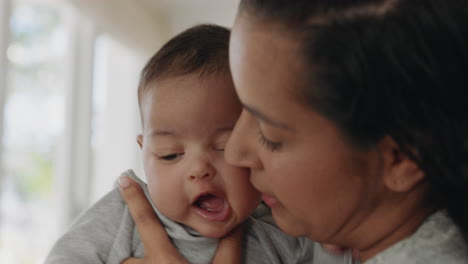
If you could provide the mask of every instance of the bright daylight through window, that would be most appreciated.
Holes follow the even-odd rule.
[[[6,73],[6,82],[4,103],[3,130],[1,153],[2,161],[0,201],[0,263],[41,263],[57,234],[59,217],[56,204],[57,200],[53,192],[56,177],[58,152],[62,133],[64,128],[66,61],[68,42],[67,25],[62,8],[57,2],[45,1],[19,1],[11,1],[9,18],[8,23],[9,34],[6,52],[7,63],[2,64]]]

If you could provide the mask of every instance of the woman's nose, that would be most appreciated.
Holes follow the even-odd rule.
[[[211,161],[207,153],[207,155],[201,155],[198,157],[193,158],[193,159],[190,165],[189,175],[188,175],[190,180],[194,180],[204,178],[209,178],[215,176],[216,172],[216,170]]]
[[[257,122],[253,116],[245,110],[243,110],[230,136],[225,148],[225,157],[227,162],[235,166],[246,167],[254,169],[261,169],[262,165],[260,160],[257,155],[258,147],[256,137],[256,131],[258,128]]]

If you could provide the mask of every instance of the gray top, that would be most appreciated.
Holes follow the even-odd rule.
[[[114,189],[79,217],[70,228],[55,244],[46,260],[45,264],[87,264],[106,263],[119,264],[125,259],[131,256],[144,257],[143,245],[138,232],[127,207],[118,190]],[[257,264],[266,263],[306,263],[329,264],[352,264],[351,255],[335,256],[323,251],[321,246],[304,238],[295,238],[287,235],[279,230],[273,222],[270,212],[266,207],[260,206],[253,215],[246,222],[244,241],[244,263],[253,263]],[[191,263],[209,263],[215,252],[218,240],[211,238],[202,237],[192,229],[172,221],[160,213],[148,198],[176,248]],[[147,197],[149,197],[146,185],[136,177],[132,170],[123,173],[133,178],[142,186]]]
[[[397,263],[408,264],[464,264],[468,263],[468,246],[464,241],[461,232],[452,220],[442,211],[438,211],[427,218],[414,234],[388,248],[373,258],[365,262],[365,264],[393,264]]]

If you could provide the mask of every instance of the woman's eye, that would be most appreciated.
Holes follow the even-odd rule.
[[[176,159],[182,156],[185,153],[174,153],[176,154],[171,154],[162,156],[158,156],[158,158],[162,160],[169,161]]]
[[[265,137],[265,136],[261,130],[259,132],[259,137],[258,139],[261,145],[262,145],[270,151],[273,152],[280,149],[282,147],[282,143],[280,142],[276,142],[272,141]]]

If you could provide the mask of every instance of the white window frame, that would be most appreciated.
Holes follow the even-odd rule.
[[[11,0],[0,0],[0,191],[2,188],[3,162],[2,161],[3,146],[2,141],[3,136],[4,114],[4,107],[5,103],[7,94],[7,79],[8,67],[7,52],[9,41],[10,30],[9,29],[9,23],[11,12]]]
[[[70,54],[68,60],[68,75],[67,79],[65,124],[62,142],[62,155],[58,159],[55,173],[56,179],[56,197],[60,203],[59,207],[62,229],[64,229],[85,209],[89,206],[92,171],[91,126],[93,106],[92,104],[94,59],[94,45],[97,37],[97,33],[93,26],[88,20],[75,13],[69,16],[72,20],[70,23],[71,29],[70,40]]]
[[[91,166],[92,154],[90,145],[91,135],[92,105],[94,46],[97,34],[89,20],[78,15],[69,7],[64,8],[70,29],[70,54],[67,60],[67,82],[65,94],[66,104],[63,137],[61,143],[61,149],[56,161],[54,187],[55,199],[59,206],[61,230],[64,230],[77,215],[89,206],[90,186],[92,174]],[[10,40],[10,21],[12,13],[13,0],[0,0],[0,190],[1,190],[4,167],[2,158],[4,149],[2,144],[4,128],[4,112],[6,100],[8,93],[8,71],[9,65],[7,57],[7,52]]]
[[[70,55],[66,59],[66,65],[67,69],[65,98],[66,102],[64,131],[58,156],[55,160],[54,199],[58,208],[60,225],[57,229],[64,230],[76,216],[88,207],[93,200],[93,184],[103,184],[99,181],[93,183],[93,177],[113,177],[105,180],[111,185],[117,175],[111,173],[104,175],[93,175],[93,151],[91,147],[93,103],[93,82],[95,41],[100,32],[95,29],[96,24],[104,32],[111,33],[117,40],[135,52],[135,65],[140,65],[140,60],[144,62],[159,44],[165,34],[159,16],[155,16],[139,5],[129,4],[123,0],[119,1],[120,12],[111,12],[103,5],[96,2],[96,9],[85,8],[78,4],[82,1],[65,1],[66,9],[66,22],[70,27]],[[3,140],[4,122],[4,109],[8,91],[8,69],[7,50],[10,43],[10,21],[13,10],[14,0],[0,0],[0,140]],[[125,143],[119,149],[123,154],[115,158],[129,160],[130,167],[142,172],[137,145],[132,141],[132,145]],[[128,26],[122,29],[118,26],[111,26],[127,8],[131,8],[133,14],[145,14],[140,16],[133,16],[141,22],[138,31]],[[125,105],[131,111],[130,115],[135,116],[135,124],[125,128],[125,135],[130,134],[132,139],[138,127],[137,120],[138,116],[137,107]],[[2,180],[4,168],[2,164],[3,147],[0,143],[0,188],[2,188]],[[93,16],[86,12],[91,10],[98,10],[99,15]],[[159,32],[156,34],[146,34],[151,31]],[[99,18],[104,18],[107,22],[102,22]],[[125,37],[127,33],[133,37]],[[124,90],[121,94],[128,93]],[[138,73],[128,73],[134,75]]]

